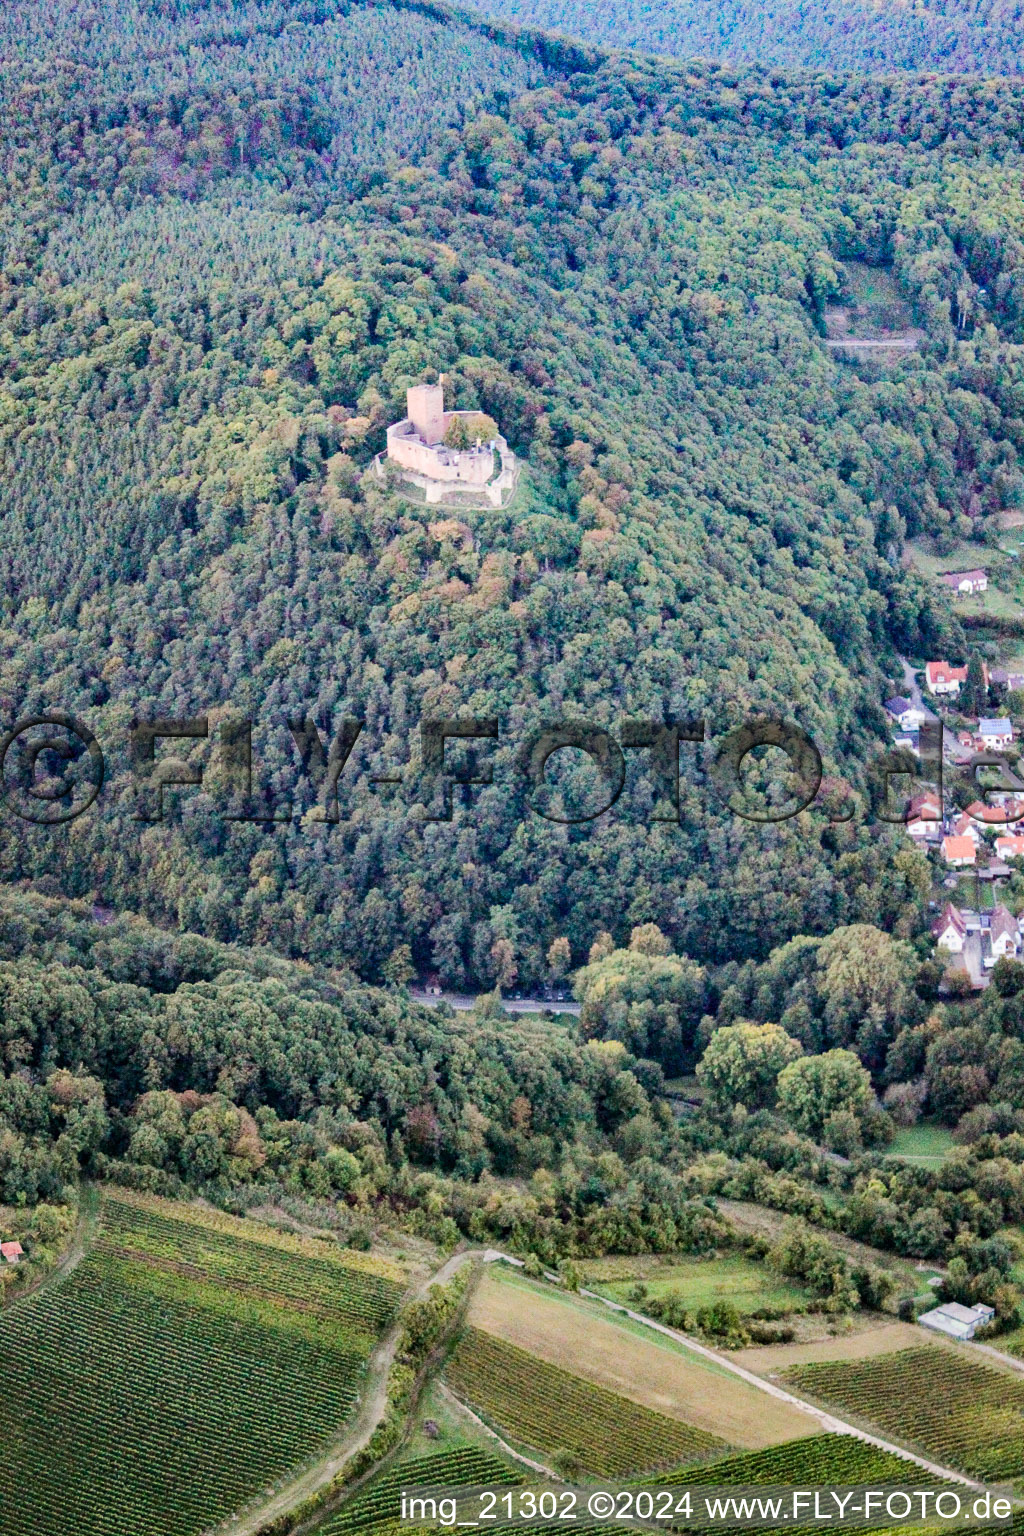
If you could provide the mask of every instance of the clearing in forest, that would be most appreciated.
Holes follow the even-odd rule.
[[[726,1254],[712,1258],[681,1257],[669,1259],[640,1257],[599,1260],[586,1267],[587,1284],[612,1299],[627,1303],[633,1284],[642,1280],[650,1297],[660,1298],[670,1293],[679,1293],[688,1308],[693,1309],[726,1300],[744,1314],[766,1307],[778,1308],[799,1307],[806,1302],[808,1293],[776,1274],[766,1265],[740,1255]]]
[[[361,1254],[354,1265],[331,1245],[280,1234],[213,1212],[117,1194],[104,1199],[96,1243],[77,1268],[0,1315],[0,1445],[0,1506],[4,1536],[64,1536],[75,1529],[97,1536],[193,1536],[225,1517],[285,1472],[331,1443],[352,1413],[372,1347],[394,1316],[404,1287],[390,1273],[378,1274]]]
[[[544,1290],[542,1286],[491,1271],[484,1277],[472,1300],[468,1320],[473,1326],[502,1338],[537,1357],[668,1417],[705,1431],[732,1445],[753,1449],[814,1433],[816,1421],[796,1407],[773,1398],[702,1357],[629,1323],[621,1323],[577,1298]]]

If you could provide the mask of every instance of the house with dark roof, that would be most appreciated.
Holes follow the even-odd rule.
[[[886,701],[884,707],[889,716],[904,730],[912,731],[917,729],[923,722],[925,718],[924,712],[913,704],[911,700],[902,696],[896,696]]]
[[[980,719],[978,724],[977,735],[984,748],[998,748],[1010,745],[1013,741],[1013,729],[1011,721],[1005,717],[991,719]]]
[[[992,965],[1000,958],[1018,958],[1021,946],[1021,936],[1017,918],[1003,905],[994,906],[988,932]]]

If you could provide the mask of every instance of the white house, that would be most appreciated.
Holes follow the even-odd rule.
[[[970,1307],[957,1303],[945,1303],[920,1315],[917,1320],[921,1325],[932,1328],[962,1340],[972,1339],[979,1327],[991,1321],[995,1314],[992,1307],[981,1304]]]
[[[942,852],[944,861],[952,868],[960,868],[974,865],[976,861],[976,849],[974,841],[968,836],[960,837],[947,835],[942,841]]]
[[[947,903],[940,916],[933,925],[932,931],[937,947],[953,954],[962,954],[967,932],[967,925],[959,909],[951,903]]]
[[[896,696],[886,701],[884,708],[890,716],[904,731],[917,731],[926,717],[923,711],[915,706],[910,699],[900,696]]]
[[[952,667],[946,660],[925,663],[926,688],[934,695],[956,697],[959,693],[961,685],[966,681],[967,667]]]
[[[1006,717],[992,719],[980,719],[976,733],[985,748],[993,748],[997,749],[1012,744],[1013,740],[1013,729],[1011,721]]]
[[[1018,921],[1004,905],[996,905],[992,912],[989,930],[989,941],[993,964],[1000,958],[1018,958],[1021,946],[1021,939]]]
[[[969,571],[945,574],[939,579],[957,595],[968,595],[983,592],[987,589],[987,573],[980,569],[974,569]]]

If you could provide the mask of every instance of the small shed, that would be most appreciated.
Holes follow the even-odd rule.
[[[995,1314],[992,1307],[982,1304],[969,1307],[951,1301],[919,1315],[918,1323],[963,1340],[969,1340],[973,1338],[977,1329],[992,1320]]]
[[[25,1254],[21,1244],[16,1241],[0,1243],[0,1259],[9,1264],[18,1264]]]

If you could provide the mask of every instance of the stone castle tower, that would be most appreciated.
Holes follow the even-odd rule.
[[[417,435],[430,447],[442,442],[446,427],[442,382],[436,384],[415,386],[407,390],[407,407],[408,417]]]

